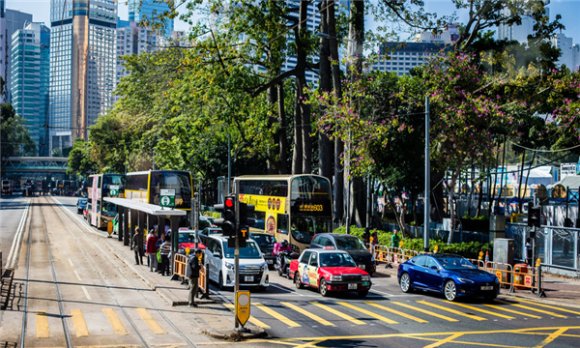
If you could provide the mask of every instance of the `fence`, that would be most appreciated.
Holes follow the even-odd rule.
[[[466,242],[477,241],[482,243],[486,243],[490,241],[490,237],[488,232],[470,231],[465,231],[459,223],[457,227],[458,227],[453,235],[452,242]],[[448,241],[449,231],[442,223],[430,223],[429,238]],[[407,225],[406,228],[412,238],[423,238],[423,226],[413,226]],[[380,227],[386,231],[399,230],[401,229],[397,224],[387,223]]]
[[[184,279],[188,276],[187,272],[188,258],[186,255],[180,254],[176,254],[174,260],[174,274],[182,279]],[[206,290],[208,289],[207,284],[208,284],[206,268],[203,264],[200,270],[198,281],[199,288],[202,293],[206,296],[209,294]]]

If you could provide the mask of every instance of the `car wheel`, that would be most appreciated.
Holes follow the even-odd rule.
[[[301,289],[303,288],[303,284],[301,283],[299,273],[297,272],[295,272],[294,279],[295,286],[297,289]]]
[[[404,293],[408,293],[412,291],[411,279],[408,273],[403,273],[400,279],[400,287],[402,292]]]
[[[360,290],[362,291],[358,291],[358,296],[361,298],[365,298],[368,294],[369,290]]]
[[[444,295],[447,300],[452,301],[456,300],[457,294],[457,288],[455,283],[453,280],[449,280],[445,283],[444,288]]]
[[[219,274],[218,282],[218,286],[220,290],[224,290],[225,288],[224,284],[223,283],[223,275],[221,271]]]
[[[327,284],[324,278],[320,280],[319,290],[320,294],[324,297],[328,296],[329,290],[328,292]]]

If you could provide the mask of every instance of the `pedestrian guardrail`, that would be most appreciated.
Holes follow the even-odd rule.
[[[206,267],[204,266],[202,266],[200,270],[200,272],[198,280],[198,284],[200,291],[204,294],[209,294],[207,284],[207,280]]]
[[[533,267],[526,264],[517,264],[512,266],[511,264],[496,262],[470,259],[470,261],[480,269],[496,275],[500,283],[501,287],[509,289],[509,293],[513,293],[517,290],[529,290],[541,297],[545,297],[545,293],[542,289],[542,275],[541,266]]]
[[[173,271],[174,275],[176,275],[180,277],[185,278],[186,274],[186,268],[188,259],[186,255],[180,254],[176,254],[174,260],[174,264]]]
[[[419,254],[417,251],[404,249],[400,248],[388,247],[380,245],[371,246],[371,253],[374,253],[376,262],[384,262],[388,264],[398,264],[402,263],[415,256]]]

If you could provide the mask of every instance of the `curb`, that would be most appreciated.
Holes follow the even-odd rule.
[[[243,332],[235,330],[203,330],[202,333],[210,337],[217,339],[228,341],[238,341],[257,338],[264,338],[268,336],[266,331],[261,328],[253,328],[248,330],[250,332]]]
[[[501,294],[502,297],[510,299],[511,298],[518,298],[530,300],[535,300],[543,303],[552,305],[557,306],[562,306],[562,305],[573,308],[580,309],[580,305],[570,303],[567,301],[559,301],[555,299],[554,300],[543,298],[541,298],[535,295],[526,295],[514,293],[512,294]]]

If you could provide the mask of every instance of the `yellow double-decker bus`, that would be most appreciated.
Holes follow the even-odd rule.
[[[330,181],[323,176],[304,174],[306,175],[274,175],[242,176],[234,178],[234,184],[238,189],[238,198],[240,202],[254,205],[254,216],[249,218],[254,228],[262,229],[275,236],[278,243],[286,239],[298,252],[308,247],[314,234],[326,232],[332,232],[332,198]]]
[[[174,197],[175,209],[179,209],[188,211],[192,209],[193,187],[193,182],[191,173],[187,171],[171,170],[150,170],[146,171],[126,173],[125,198],[139,201],[150,204],[160,205],[160,200],[161,190],[174,190],[175,195]]]

